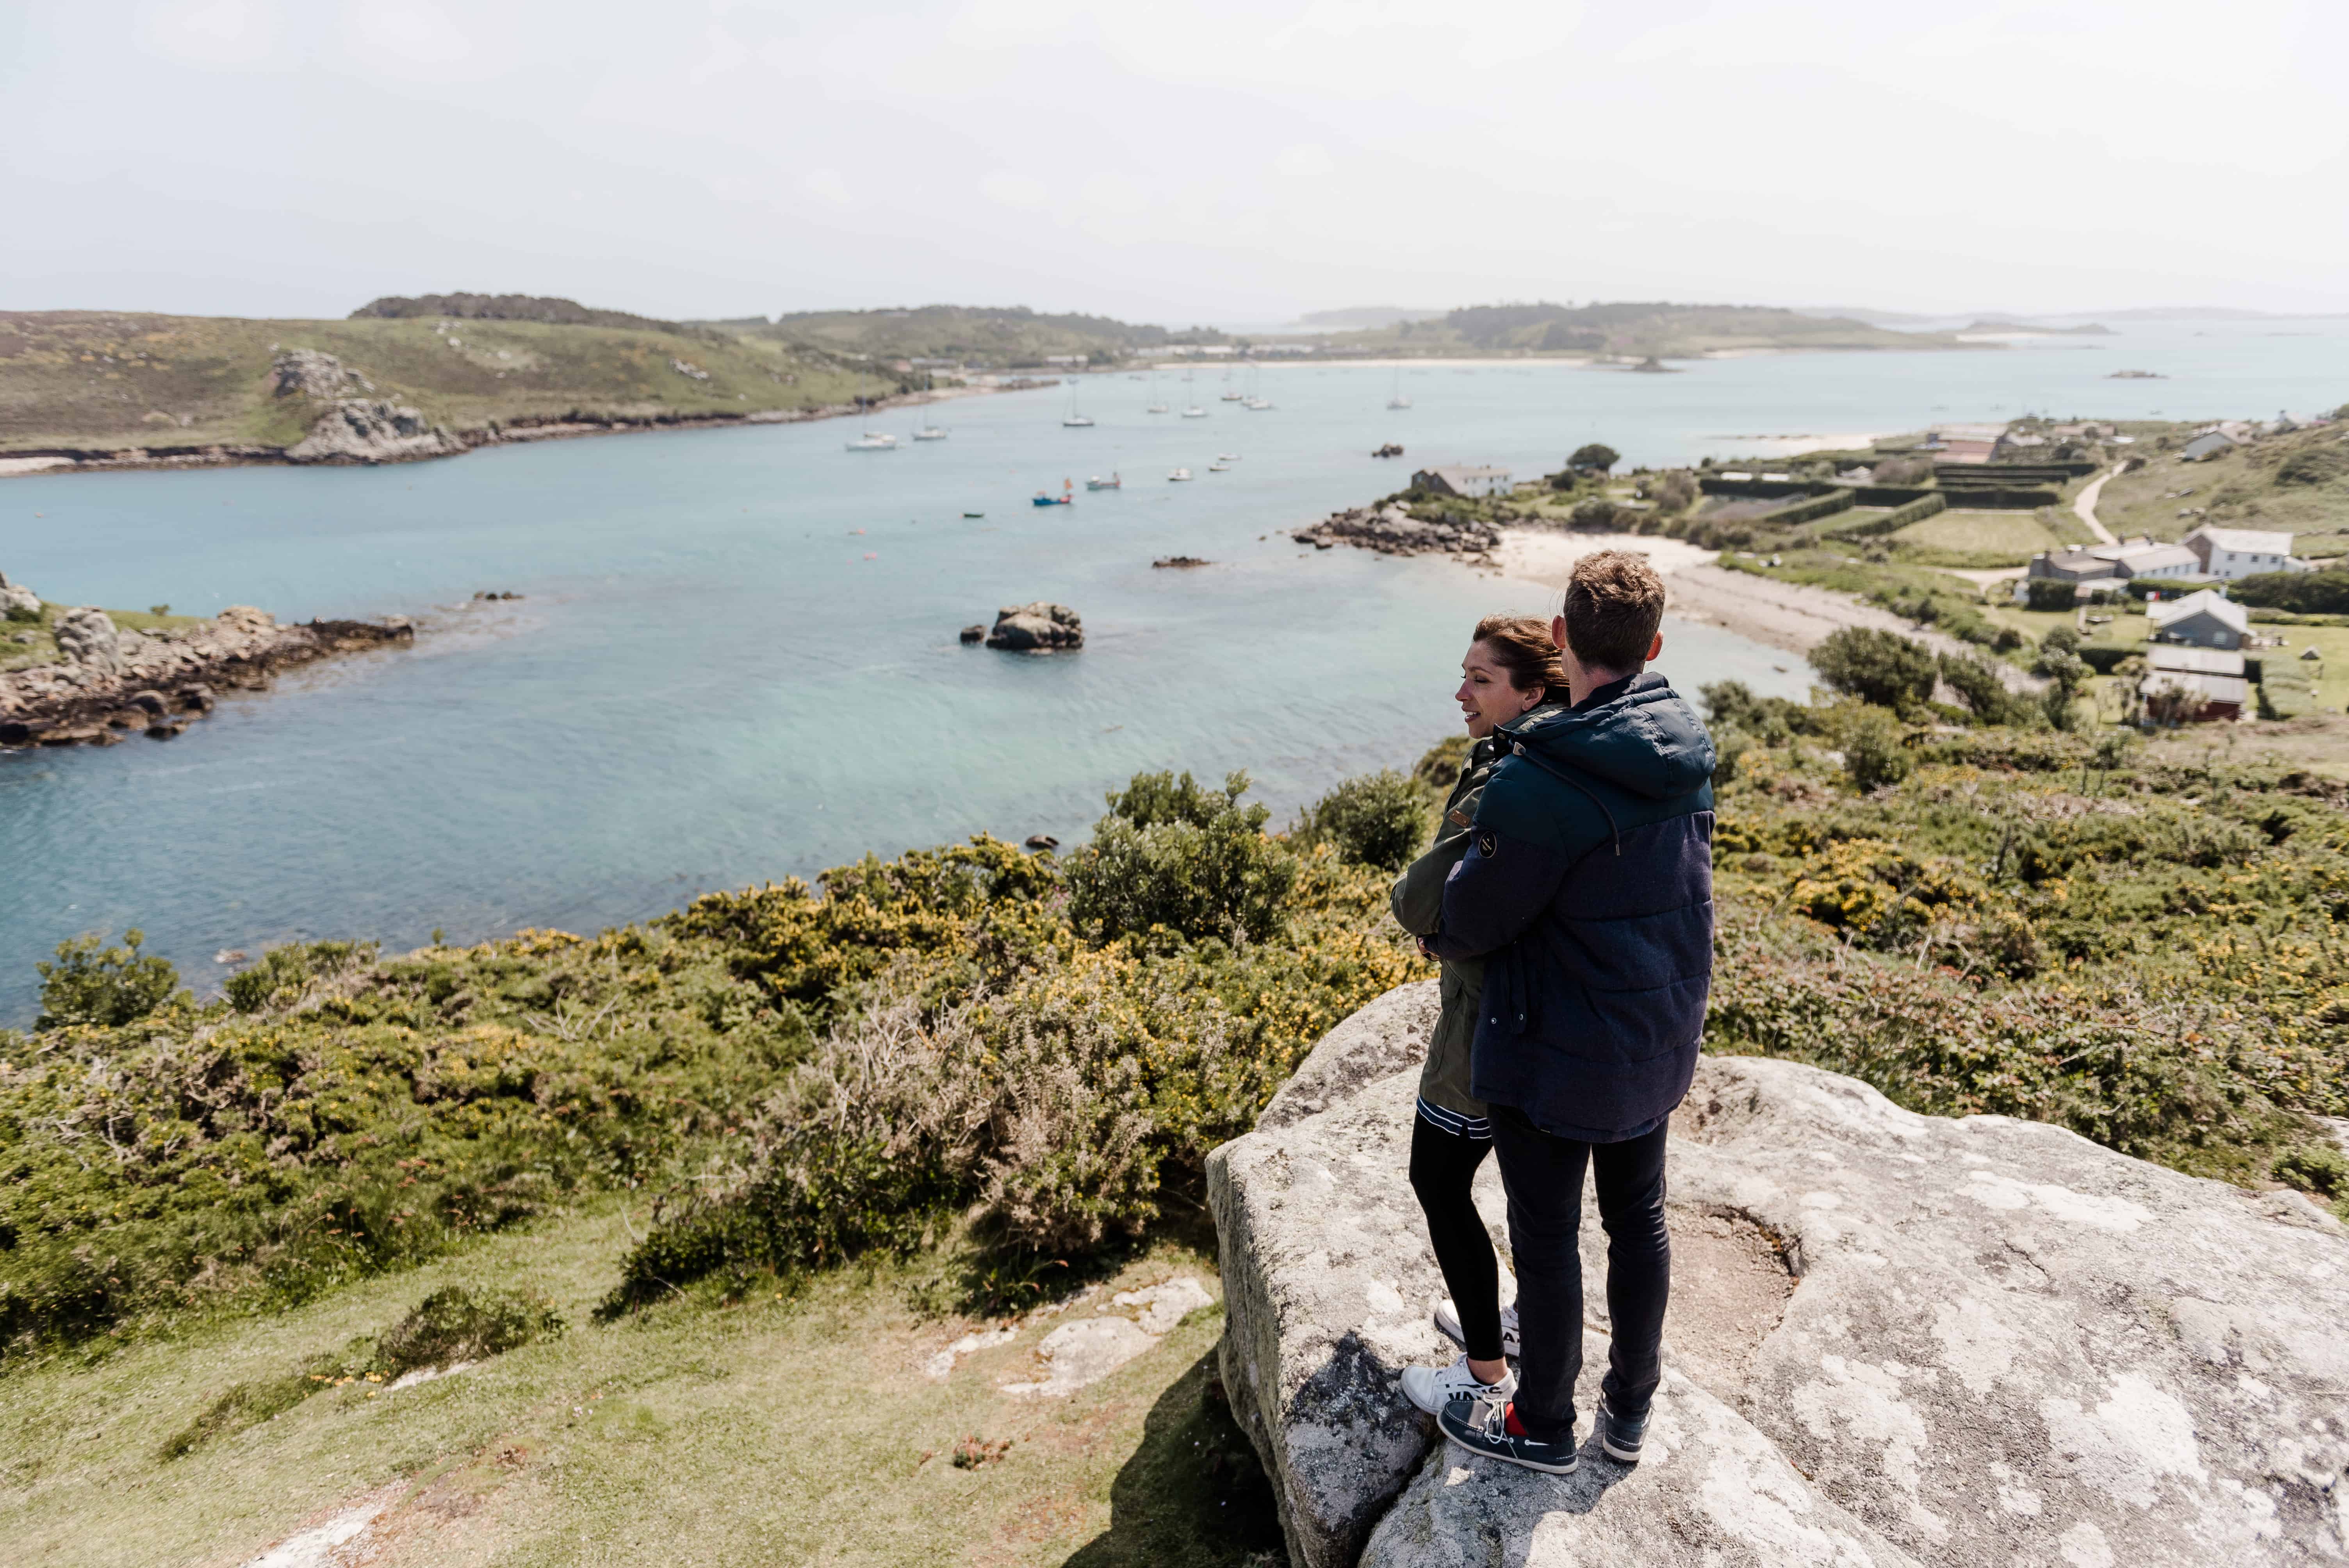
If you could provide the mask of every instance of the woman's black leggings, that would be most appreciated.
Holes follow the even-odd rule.
[[[1488,1233],[1471,1199],[1471,1186],[1477,1169],[1493,1147],[1491,1141],[1453,1135],[1415,1114],[1409,1170],[1410,1181],[1426,1216],[1432,1246],[1460,1319],[1467,1355],[1478,1361],[1499,1360],[1503,1355],[1495,1254]]]

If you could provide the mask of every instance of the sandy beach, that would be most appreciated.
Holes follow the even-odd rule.
[[[1668,614],[1718,626],[1770,646],[1804,655],[1839,626],[1861,626],[1890,631],[1926,644],[1936,651],[1964,655],[1980,652],[1957,639],[1913,624],[1889,611],[1842,593],[1728,569],[1717,564],[1717,553],[1680,541],[1631,534],[1572,533],[1507,529],[1495,557],[1505,577],[1562,593],[1576,560],[1599,551],[1622,549],[1646,555],[1666,582]],[[2016,670],[2008,683],[2021,689],[2037,685]]]

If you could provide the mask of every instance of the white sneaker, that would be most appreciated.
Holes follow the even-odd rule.
[[[1431,1415],[1439,1415],[1450,1401],[1463,1397],[1506,1405],[1516,1390],[1517,1377],[1515,1372],[1506,1372],[1498,1384],[1485,1384],[1470,1369],[1464,1354],[1444,1367],[1408,1367],[1402,1373],[1402,1390],[1419,1408]]]
[[[1465,1348],[1466,1343],[1455,1305],[1452,1299],[1446,1298],[1438,1303],[1433,1315],[1434,1326],[1444,1335]],[[1517,1306],[1512,1304],[1501,1308],[1502,1353],[1506,1357],[1515,1357],[1522,1354]]]

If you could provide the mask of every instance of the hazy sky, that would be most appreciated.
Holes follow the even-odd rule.
[[[1651,298],[2055,311],[2184,303],[2349,311],[2349,5],[2279,0],[2008,5],[1858,0],[1594,5],[1420,0],[835,3],[383,0],[14,0],[0,8],[0,308],[90,306],[262,315],[338,315],[378,294],[472,290],[554,294],[664,316],[947,301],[1030,304],[1160,321],[1282,322],[1299,311],[1367,303],[1439,306],[1515,298]]]

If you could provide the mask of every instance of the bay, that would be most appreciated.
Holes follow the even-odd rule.
[[[1393,371],[1370,366],[1273,366],[1259,376],[1272,411],[1220,401],[1221,370],[1158,377],[1162,400],[1200,399],[1209,418],[1146,415],[1152,384],[1109,375],[1082,388],[1092,428],[1063,428],[1063,389],[972,397],[936,407],[949,440],[912,444],[910,411],[875,417],[901,449],[850,453],[853,421],[619,437],[483,450],[454,460],[375,469],[267,469],[24,478],[0,483],[0,566],[55,601],[210,612],[244,602],[288,617],[413,614],[428,624],[415,649],[341,660],[239,696],[171,743],[0,755],[0,1020],[27,1021],[38,986],[32,965],[67,935],[135,926],[202,991],[226,974],[215,954],[310,937],[470,941],[535,924],[585,931],[662,913],[693,895],[982,832],[1082,839],[1108,790],[1139,769],[1247,770],[1281,819],[1346,775],[1408,762],[1458,722],[1448,698],[1469,626],[1485,612],[1553,609],[1549,592],[1434,562],[1299,551],[1283,531],[1395,489],[1425,462],[1498,462],[1531,476],[1591,438],[1650,464],[1776,449],[1738,438],[1837,434],[2022,412],[2217,416],[2339,402],[2342,323],[2301,324],[2291,338],[2174,323],[2003,352],[1775,356],[1710,362],[1668,377],[1552,365],[1413,366],[1402,377],[1414,407],[1384,408]],[[1724,676],[1797,696],[1810,678],[1802,662],[1713,628],[1672,623],[1661,668],[1685,689]],[[959,645],[956,629],[1038,597],[1077,607],[1089,642],[1076,655],[1020,658]],[[1028,498],[1068,480],[1076,504],[1036,509]],[[2106,382],[2121,366],[2169,371],[2168,382]],[[1206,556],[1209,568],[1154,571],[1156,556]],[[1116,471],[1124,490],[1086,493],[1085,478]],[[473,604],[480,590],[519,591],[520,603]],[[1386,439],[1406,445],[1401,463],[1368,458]]]

